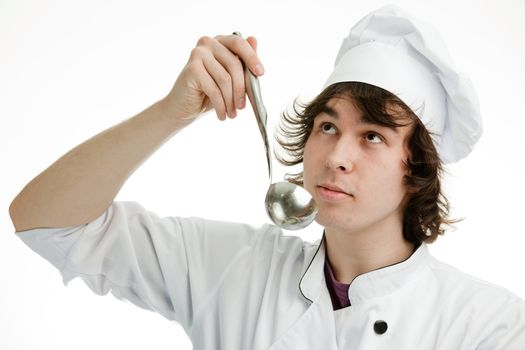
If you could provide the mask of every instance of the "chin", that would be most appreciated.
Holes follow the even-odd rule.
[[[343,215],[331,212],[325,212],[324,210],[320,209],[315,219],[317,223],[325,228],[333,228],[339,230],[343,229],[347,230],[351,229],[353,219],[348,215]]]

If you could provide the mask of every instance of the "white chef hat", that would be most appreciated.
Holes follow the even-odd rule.
[[[378,86],[396,95],[417,114],[432,136],[435,145],[442,160],[446,163],[456,162],[469,154],[482,134],[482,126],[477,96],[468,77],[456,71],[447,49],[440,36],[433,27],[412,17],[395,5],[388,5],[370,13],[355,25],[343,42],[336,58],[334,71],[327,80],[325,87],[340,82],[358,81]]]

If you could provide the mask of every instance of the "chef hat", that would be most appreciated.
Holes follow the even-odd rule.
[[[412,17],[395,5],[388,5],[370,13],[355,25],[343,42],[336,58],[334,71],[327,80],[325,87],[335,83],[354,81],[366,83],[380,87],[396,95],[418,116],[431,134],[435,145],[442,160],[446,163],[456,162],[469,154],[482,134],[482,126],[477,96],[468,77],[456,71],[447,49],[440,36],[433,27]]]

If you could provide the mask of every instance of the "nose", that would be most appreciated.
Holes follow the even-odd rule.
[[[345,172],[349,172],[353,170],[356,154],[356,148],[345,140],[341,139],[333,145],[331,150],[328,152],[326,160],[326,166],[330,169],[336,171]]]

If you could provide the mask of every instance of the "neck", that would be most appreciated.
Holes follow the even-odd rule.
[[[337,281],[348,284],[358,275],[406,260],[410,257],[414,250],[414,244],[408,242],[403,238],[401,225],[393,229],[391,225],[388,227],[370,228],[357,232],[346,232],[325,228],[325,235],[327,255]]]

